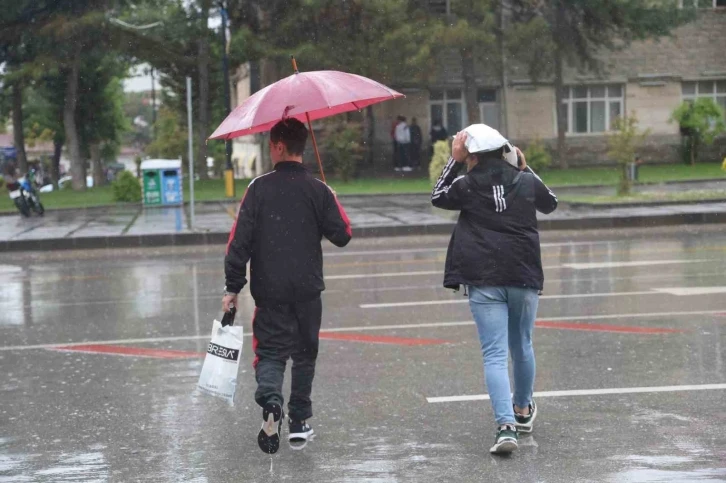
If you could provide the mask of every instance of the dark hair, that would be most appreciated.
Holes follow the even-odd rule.
[[[480,163],[483,163],[491,159],[503,160],[504,152],[504,147],[498,148],[500,149],[485,152],[473,153],[477,158]]]
[[[304,151],[308,135],[308,130],[302,122],[293,118],[289,118],[281,121],[274,125],[270,132],[270,139],[273,143],[282,142],[285,146],[289,154],[294,155],[302,155]]]

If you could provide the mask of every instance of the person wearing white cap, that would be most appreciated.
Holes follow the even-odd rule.
[[[518,434],[532,432],[538,409],[532,398],[535,374],[535,361],[532,343],[532,332],[544,279],[542,267],[536,211],[548,214],[557,208],[557,198],[527,165],[524,155],[496,130],[483,124],[473,124],[457,134],[452,144],[452,155],[434,187],[431,198],[434,207],[461,211],[447,251],[444,286],[456,290],[463,284],[476,323],[482,350],[486,383],[497,426],[495,443],[489,451],[493,453],[510,453],[517,449]],[[513,360],[514,392],[512,397],[508,368],[508,351]],[[467,174],[458,176],[465,165]]]

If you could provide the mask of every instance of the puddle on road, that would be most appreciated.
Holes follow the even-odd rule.
[[[105,448],[99,444],[90,448],[88,452],[61,453],[57,456],[57,460],[47,467],[38,469],[37,463],[40,458],[47,459],[47,455],[23,453],[12,454],[3,447],[12,441],[8,438],[0,438],[0,482],[34,482],[38,481],[71,482],[80,482],[87,483],[109,481],[109,467],[105,457],[101,451]]]

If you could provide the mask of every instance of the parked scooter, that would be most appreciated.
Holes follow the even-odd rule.
[[[30,217],[33,211],[42,217],[44,213],[44,207],[40,200],[38,192],[33,185],[33,181],[34,177],[32,172],[27,175],[20,178],[15,182],[11,182],[7,184],[10,197],[23,217]]]

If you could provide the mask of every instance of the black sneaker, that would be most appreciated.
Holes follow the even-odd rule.
[[[280,443],[280,436],[282,425],[284,418],[284,414],[280,405],[275,403],[267,403],[263,409],[263,422],[262,427],[258,435],[258,445],[262,451],[269,454],[273,454],[278,451]]]
[[[312,427],[304,421],[295,421],[289,418],[289,433],[288,440],[293,443],[300,442],[305,442],[309,440],[314,433],[314,431]]]
[[[529,413],[527,416],[519,414],[515,411],[515,415],[516,427],[519,433],[531,433],[533,430],[533,424],[537,416],[537,407],[533,399],[529,406]]]
[[[497,454],[506,454],[511,453],[518,448],[518,435],[516,427],[510,423],[499,427],[496,435],[495,444],[490,449],[490,453]]]

